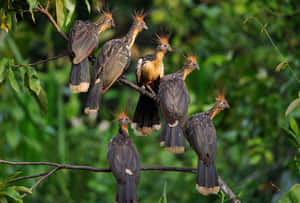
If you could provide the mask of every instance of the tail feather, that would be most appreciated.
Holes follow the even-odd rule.
[[[152,99],[144,95],[140,95],[140,97],[134,114],[132,127],[136,130],[137,135],[143,136],[147,135],[151,135],[154,129],[159,131],[160,127],[160,119],[158,107],[155,101]]]
[[[208,164],[204,163],[202,160],[198,159],[198,163],[196,181],[196,188],[199,192],[200,193],[204,195],[213,194],[215,194],[219,192],[220,186],[219,188],[218,176],[216,168],[214,163],[213,162]]]
[[[137,185],[135,184],[134,177],[133,175],[126,174],[126,183],[124,184],[117,183],[117,189],[116,202],[119,203],[136,203],[138,202],[137,191]]]
[[[87,92],[90,84],[90,74],[88,60],[87,58],[80,63],[76,64],[72,63],[72,65],[69,78],[69,87],[71,91],[72,92],[74,93]]]
[[[178,154],[180,153],[184,153],[184,136],[183,131],[178,122],[176,126],[172,127],[166,122],[164,122],[162,133],[160,138],[160,142],[161,146],[165,146],[168,151]]]
[[[99,104],[101,99],[102,88],[103,84],[102,80],[98,79],[97,79],[95,84],[93,85],[89,91],[88,97],[87,100],[85,110],[84,110],[86,114],[95,113],[97,112],[99,108]],[[100,81],[97,81],[98,80]]]

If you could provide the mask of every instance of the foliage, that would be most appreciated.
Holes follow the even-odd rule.
[[[293,203],[300,202],[300,195],[299,197],[300,189],[300,184],[297,184],[293,186],[290,191],[283,196],[284,197],[277,202],[279,203]]]
[[[141,33],[133,49],[131,66],[126,74],[127,79],[134,81],[136,60],[140,56],[150,52],[155,48],[154,33],[164,29],[172,33],[171,42],[174,52],[167,55],[164,61],[167,73],[174,72],[182,66],[184,59],[182,55],[194,50],[198,55],[198,61],[201,69],[188,77],[187,84],[191,99],[189,114],[205,111],[213,105],[215,96],[218,91],[225,88],[231,108],[221,113],[214,122],[217,128],[218,150],[216,165],[219,173],[236,194],[240,193],[242,202],[274,202],[288,190],[283,190],[299,182],[300,164],[299,127],[300,110],[299,106],[300,40],[298,21],[300,13],[300,4],[296,1],[285,0],[281,1],[271,0],[265,1],[235,0],[223,1],[207,0],[201,1],[181,0],[127,1],[115,0],[108,5],[115,10],[116,30],[110,30],[101,35],[98,53],[103,43],[111,38],[121,36],[126,33],[131,22],[131,12],[141,8],[152,13],[146,20],[150,29]],[[36,0],[18,1],[1,1],[0,14],[0,149],[1,159],[17,161],[46,161],[107,167],[106,156],[108,141],[116,134],[117,124],[109,121],[114,119],[113,114],[125,108],[131,116],[138,99],[138,93],[117,84],[104,95],[98,119],[94,121],[82,112],[87,95],[71,94],[68,88],[68,76],[71,64],[67,57],[32,67],[16,67],[15,64],[26,64],[60,54],[66,49],[67,44],[57,33],[54,27],[42,13],[33,12],[38,5]],[[26,198],[33,202],[113,202],[115,191],[115,181],[112,175],[62,170],[53,175]],[[178,202],[205,202],[222,201],[223,196],[202,196],[195,190],[195,178],[193,174],[142,172],[139,196],[142,202],[164,202],[166,196],[169,203]],[[159,131],[152,136],[143,138],[133,136],[140,154],[142,165],[161,165],[195,167],[198,161],[193,151],[189,150],[183,155],[173,155],[160,148],[158,139]],[[93,19],[102,1],[91,1],[57,0],[50,3],[49,10],[62,30],[67,33],[75,19]],[[47,171],[47,166],[27,166],[22,168],[25,176]],[[0,178],[6,177],[21,167],[0,166]],[[34,183],[34,179],[13,183],[31,187]],[[291,174],[289,178],[279,181],[285,173]],[[48,3],[44,0],[40,2],[44,8]],[[7,184],[6,189],[13,186]],[[160,199],[162,190],[164,197]]]

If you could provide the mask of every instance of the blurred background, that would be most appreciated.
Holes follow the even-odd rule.
[[[200,70],[192,73],[186,81],[191,99],[189,114],[206,111],[214,104],[217,93],[224,89],[231,108],[220,113],[214,120],[218,138],[218,151],[216,162],[218,173],[243,202],[277,202],[300,178],[300,131],[298,125],[300,118],[299,98],[300,64],[300,2],[296,0],[229,0],[225,1],[209,0],[145,0],[107,1],[106,6],[112,9],[117,28],[106,31],[101,36],[96,55],[105,41],[125,35],[132,22],[132,15],[135,10],[143,9],[150,14],[145,20],[150,29],[140,33],[132,50],[132,62],[125,75],[128,80],[135,82],[135,68],[138,57],[151,52],[156,48],[155,33],[167,32],[171,33],[171,46],[175,51],[167,54],[164,60],[166,73],[172,73],[181,68],[184,62],[184,55],[193,52],[197,53]],[[82,113],[87,94],[71,94],[67,84],[71,65],[68,57],[63,58],[31,67],[15,67],[14,64],[26,64],[61,54],[66,50],[67,45],[44,14],[21,11],[33,9],[37,6],[36,0],[1,0],[0,18],[0,159],[14,161],[46,161],[100,167],[109,167],[106,158],[108,141],[117,133],[118,128],[117,123],[112,122],[118,112],[125,109],[132,118],[139,93],[117,83],[104,95],[98,117],[95,121]],[[115,178],[109,173],[98,173],[83,171],[60,170],[37,187],[33,193],[25,198],[23,202],[114,202],[116,187]],[[142,172],[138,193],[141,203],[161,202],[164,193],[168,203],[187,202],[227,202],[223,193],[210,196],[202,196],[195,190],[195,176],[191,174],[171,172]],[[182,155],[171,154],[159,147],[159,131],[148,137],[137,137],[130,131],[140,153],[141,165],[146,166],[154,165],[171,166],[196,167],[197,161],[196,155],[190,148]],[[90,20],[95,19],[97,8],[104,3],[96,0],[57,0],[50,3],[49,11],[66,35],[75,19]],[[0,180],[18,171],[22,171],[22,175],[32,175],[50,170],[45,166],[16,166],[0,165]],[[37,181],[30,179],[13,183],[30,187]],[[45,6],[47,1],[43,0],[39,2]]]

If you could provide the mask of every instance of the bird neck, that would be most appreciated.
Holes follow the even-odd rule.
[[[120,124],[119,126],[119,130],[122,135],[127,135],[127,137],[129,133],[128,132],[128,124]]]
[[[98,34],[102,33],[104,31],[110,27],[110,25],[106,23],[102,23],[104,24],[100,24],[98,27]]]
[[[158,64],[160,64],[163,60],[164,56],[166,52],[161,50],[156,50],[155,54],[156,58],[155,56],[155,61],[154,62]],[[158,67],[160,67],[159,65]]]
[[[195,69],[191,67],[185,67],[185,65],[182,69],[177,72],[180,77],[184,80],[185,80],[188,75]]]
[[[133,24],[130,29],[128,33],[126,34],[125,38],[125,42],[128,44],[129,48],[130,49],[131,49],[134,43],[137,36],[141,30],[141,29],[138,28],[136,23],[133,23]]]
[[[213,119],[222,109],[218,107],[218,103],[216,103],[212,108],[207,111],[207,113],[209,116],[212,121]]]

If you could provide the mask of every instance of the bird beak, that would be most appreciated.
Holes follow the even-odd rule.
[[[111,21],[111,26],[114,27],[115,27],[115,25],[114,21]]]
[[[170,47],[172,46],[169,46],[168,49],[169,53],[170,52],[174,50]]]
[[[148,30],[148,27],[145,23],[143,26],[143,29]]]
[[[196,64],[196,69],[199,70],[200,68],[198,64]]]
[[[227,103],[226,102],[225,108],[230,108],[230,105]]]

